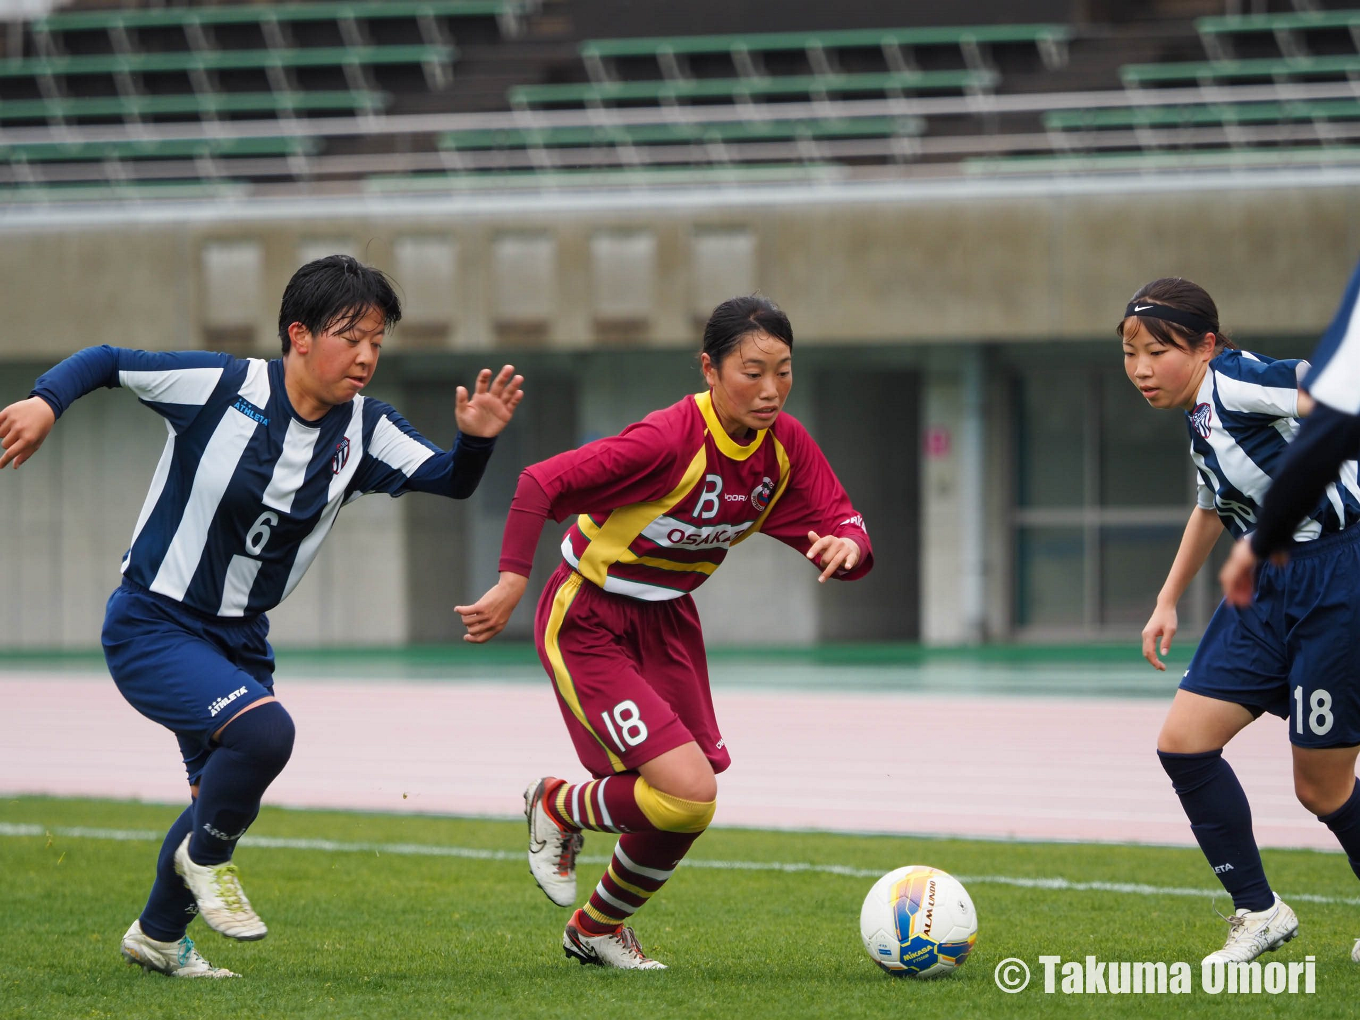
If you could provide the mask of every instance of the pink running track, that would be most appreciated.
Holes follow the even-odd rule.
[[[718,689],[715,706],[735,764],[720,779],[718,825],[1094,841],[1192,844],[1189,829],[1153,749],[1166,704],[1157,700],[796,692]],[[291,763],[268,793],[267,804],[508,817],[518,814],[525,781],[541,774],[582,775],[550,692],[545,684],[304,682],[280,683],[280,696],[297,721],[298,739]],[[8,724],[0,741],[0,792],[125,798],[177,803],[187,794],[174,738],[127,706],[107,677],[10,673],[0,676],[0,697]],[[1332,835],[1294,799],[1285,722],[1266,716],[1244,731],[1227,750],[1253,805],[1256,834],[1261,845],[1337,849]]]

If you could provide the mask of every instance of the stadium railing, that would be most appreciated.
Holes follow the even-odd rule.
[[[687,123],[565,127],[540,129],[516,128],[455,131],[439,135],[438,143],[442,149],[464,149],[557,147],[780,140],[804,138],[885,137],[921,134],[925,128],[924,118],[863,117],[859,118],[813,118],[793,120],[764,120],[752,122],[691,122]]]
[[[963,160],[964,171],[969,174],[1038,174],[1212,169],[1242,167],[1305,165],[1360,165],[1360,146],[1308,146],[1291,148],[1275,147],[1263,149],[1228,148],[1224,149],[1142,153],[1118,152],[1022,155],[1003,157],[976,157]]]

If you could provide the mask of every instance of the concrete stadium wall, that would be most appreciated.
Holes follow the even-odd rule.
[[[482,364],[508,359],[531,365],[540,379],[479,493],[465,505],[371,497],[347,509],[311,574],[274,618],[280,643],[311,645],[392,643],[456,638],[449,607],[491,584],[504,510],[521,465],[617,428],[701,385],[691,359],[707,311],[722,298],[757,288],[781,303],[793,320],[802,366],[815,353],[826,374],[802,371],[791,409],[805,420],[876,509],[869,522],[894,567],[854,596],[807,590],[804,565],[769,541],[742,547],[746,570],[721,572],[702,590],[701,607],[713,641],[799,644],[839,636],[964,641],[1007,632],[1007,575],[1002,410],[995,379],[975,363],[985,344],[1106,338],[1132,290],[1155,275],[1186,275],[1209,287],[1237,338],[1319,332],[1329,320],[1360,246],[1360,178],[1301,174],[1186,178],[1170,188],[1140,182],[771,187],[598,197],[433,198],[208,205],[80,212],[0,210],[0,402],[25,395],[37,370],[90,342],[158,349],[212,347],[272,357],[279,294],[297,264],[324,251],[347,250],[391,272],[405,291],[408,316],[387,347],[397,354],[377,389],[439,443],[452,438],[451,387]],[[0,549],[0,647],[90,646],[164,435],[159,421],[121,393],[99,393],[64,420],[38,460],[0,479],[0,515],[11,537]],[[559,529],[548,528],[534,580],[552,568]],[[871,399],[855,400],[855,372],[881,384]],[[510,633],[527,636],[531,605],[518,613]],[[779,600],[752,599],[751,578]],[[889,443],[860,443],[864,433],[891,434]],[[904,445],[886,469],[883,449]]]

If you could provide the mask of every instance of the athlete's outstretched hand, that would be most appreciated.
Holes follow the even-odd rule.
[[[53,428],[56,418],[51,406],[41,397],[30,397],[0,410],[0,447],[4,447],[0,459],[0,470],[12,463],[16,469],[36,452]]]
[[[1158,640],[1160,637],[1160,654],[1164,656],[1168,654],[1171,646],[1172,639],[1178,628],[1178,615],[1174,605],[1166,607],[1159,604],[1154,611],[1142,631],[1142,650],[1144,658],[1158,670],[1165,671],[1166,665],[1158,656]]]
[[[463,640],[474,643],[483,643],[490,640],[504,629],[527,586],[528,577],[508,571],[501,571],[497,584],[471,606],[455,606],[455,612],[459,613],[468,631]]]
[[[523,376],[514,374],[513,366],[505,365],[493,381],[490,369],[483,369],[478,374],[474,391],[470,397],[466,387],[458,386],[456,392],[456,421],[460,431],[469,435],[487,438],[498,435],[508,424],[523,396],[522,388]]]
[[[1235,542],[1228,559],[1221,570],[1219,579],[1222,586],[1225,602],[1240,608],[1247,606],[1251,601],[1254,593],[1256,569],[1258,565],[1257,558],[1251,549],[1249,539],[1243,538]]]
[[[834,536],[819,536],[811,530],[807,535],[812,545],[805,556],[824,568],[818,579],[819,583],[824,582],[840,570],[848,571],[853,569],[860,559],[861,553],[860,546],[850,538]]]

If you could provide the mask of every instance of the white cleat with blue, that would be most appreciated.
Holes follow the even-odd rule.
[[[152,939],[143,932],[137,919],[122,938],[121,954],[129,963],[138,965],[148,972],[154,971],[171,977],[188,978],[229,978],[240,976],[226,969],[213,966],[199,954],[192,939],[186,935],[176,942],[164,942]]]

